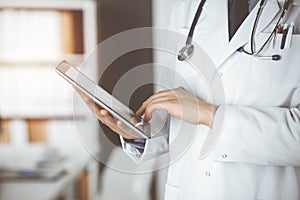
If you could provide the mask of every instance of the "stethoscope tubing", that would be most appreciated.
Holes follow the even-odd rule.
[[[258,50],[255,50],[255,44],[254,40],[255,34],[259,19],[262,13],[266,0],[262,0],[256,17],[254,23],[251,34],[250,44],[251,42],[250,49],[251,47],[251,52],[249,52],[245,50],[242,48],[242,52],[246,53],[246,54],[255,56],[257,58],[267,57],[272,58],[272,60],[276,60],[278,59],[274,59],[280,57],[278,60],[281,58],[280,55],[263,56],[259,56],[259,55],[266,46],[272,39],[275,35],[278,27],[286,12],[291,2],[291,0],[288,0],[284,3],[282,11],[278,20],[274,28],[269,36],[266,40]]]
[[[192,44],[192,40],[195,28],[201,15],[204,5],[206,2],[206,0],[201,0],[201,1],[198,7],[194,18],[190,29],[189,32],[186,42],[186,45],[190,45]]]
[[[242,47],[239,48],[238,51],[256,57],[254,58],[263,59],[265,60],[270,59],[276,61],[280,60],[281,56],[277,54],[272,55],[268,56],[261,56],[259,55],[275,35],[278,27],[280,23],[288,9],[291,3],[291,0],[286,0],[284,3],[283,8],[278,21],[277,21],[276,25],[270,35],[267,39],[258,50],[255,50],[255,41],[254,43],[256,29],[264,7],[267,0],[261,0],[259,7],[253,26],[251,33],[250,46],[250,52],[247,51]],[[205,3],[206,3],[206,0],[201,0],[193,20],[186,42],[185,46],[181,49],[178,55],[178,60],[182,61],[186,59],[193,54],[194,47],[192,44],[193,35],[194,35],[195,28],[200,17]]]

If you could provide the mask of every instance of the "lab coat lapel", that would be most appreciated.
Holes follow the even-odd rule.
[[[222,56],[219,57],[222,59],[215,58],[214,62],[219,68],[232,54],[235,51],[240,47],[247,43],[250,39],[252,29],[253,25],[259,6],[258,4],[245,20],[229,43],[227,43],[227,47],[225,48],[223,53],[221,52]],[[274,18],[279,11],[279,7],[276,0],[269,0],[265,6],[264,11],[260,19],[257,29],[257,33],[261,32]],[[200,159],[205,158],[213,148],[218,140],[220,135],[218,136],[219,130],[213,130],[213,132],[207,135],[204,144],[201,149],[200,155]],[[223,38],[228,39],[228,25],[227,27],[227,33],[222,32]],[[215,121],[221,121],[221,119],[215,119]],[[228,15],[228,10],[227,13]]]
[[[229,43],[227,47],[220,58],[217,62],[217,66],[219,66],[231,56],[233,52],[237,50],[240,47],[244,45],[250,40],[251,34],[251,33],[256,15],[259,8],[259,3],[258,3],[239,28]],[[256,32],[256,34],[262,31],[274,18],[279,11],[280,9],[277,1],[275,0],[271,0],[267,1],[262,14],[260,18]],[[226,36],[225,34],[227,40],[228,39],[228,35],[227,33]],[[227,32],[228,34],[228,25],[227,27]]]

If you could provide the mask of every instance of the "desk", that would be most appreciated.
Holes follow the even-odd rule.
[[[62,197],[67,200],[74,198],[74,189],[76,186],[76,184],[80,179],[83,174],[97,171],[97,162],[93,160],[89,157],[84,158],[70,159],[67,165],[67,174],[56,181],[51,182],[39,181],[26,181],[0,182],[0,200],[18,200],[22,199],[27,200],[51,200],[58,199]],[[81,197],[81,199],[91,199],[91,194],[82,194],[86,197]],[[84,186],[85,188],[88,186]]]

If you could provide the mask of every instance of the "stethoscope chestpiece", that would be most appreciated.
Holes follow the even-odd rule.
[[[179,51],[178,55],[178,59],[179,61],[183,61],[190,57],[193,54],[194,50],[194,46],[191,44],[187,44]]]

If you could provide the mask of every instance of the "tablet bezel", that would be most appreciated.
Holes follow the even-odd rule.
[[[137,116],[130,108],[121,102],[110,94],[88,77],[75,67],[73,66],[65,60],[63,60],[55,69],[58,74],[68,82],[84,93],[86,95],[95,103],[101,107],[106,110],[114,117],[118,120],[119,120],[125,125],[132,130],[142,138],[149,139],[150,137],[150,124],[148,123],[143,122],[141,117]],[[139,119],[139,126],[142,122],[143,126],[143,131],[139,129],[136,125],[130,122],[123,116],[117,112],[117,111],[110,107],[104,102],[92,93],[87,89],[79,82],[75,79],[74,81],[74,77],[70,77],[67,73],[69,69],[73,69],[85,79],[92,84],[96,88],[97,88],[99,92],[103,92],[104,95],[109,95],[112,100],[127,108],[125,109],[131,112],[127,114],[138,119]]]

